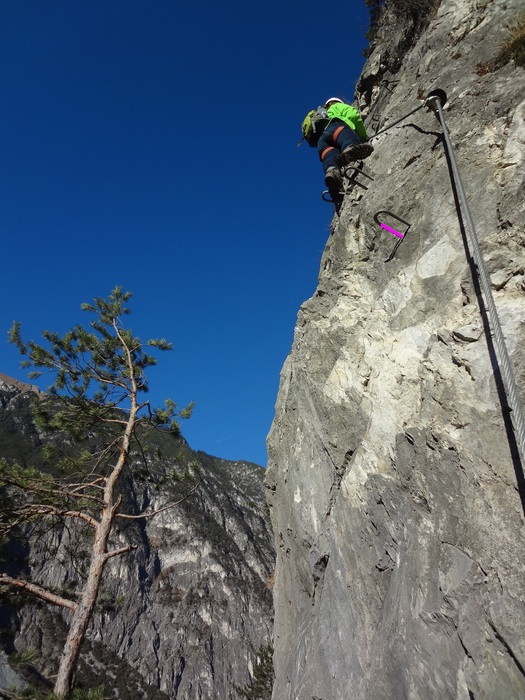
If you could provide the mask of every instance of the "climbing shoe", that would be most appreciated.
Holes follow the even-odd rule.
[[[362,143],[360,144],[350,146],[345,149],[338,158],[338,163],[342,168],[352,162],[363,160],[372,154],[374,150],[372,145],[368,143]]]
[[[336,167],[332,167],[326,172],[325,179],[325,183],[328,188],[330,192],[335,191],[339,191],[341,187],[342,183],[342,178],[340,170]]]
[[[325,173],[325,183],[328,189],[331,198],[334,203],[339,203],[343,201],[342,184],[342,176],[340,171],[337,167],[332,167]]]

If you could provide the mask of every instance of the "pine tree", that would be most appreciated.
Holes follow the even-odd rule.
[[[254,668],[253,677],[251,681],[242,688],[236,687],[236,691],[240,697],[252,700],[271,700],[274,680],[273,649],[270,645],[259,649],[258,658]]]
[[[46,399],[36,404],[36,421],[43,434],[66,434],[77,441],[94,432],[103,436],[104,442],[97,450],[82,451],[80,455],[66,454],[50,473],[0,460],[0,544],[41,524],[52,528],[74,522],[90,546],[84,579],[75,599],[36,582],[0,572],[0,585],[23,591],[49,603],[70,610],[68,634],[62,651],[54,692],[59,699],[71,694],[80,652],[100,591],[105,567],[110,560],[131,551],[134,547],[118,545],[112,533],[118,520],[151,517],[160,511],[130,514],[123,511],[119,482],[125,470],[130,468],[130,455],[133,444],[139,447],[145,432],[160,428],[180,436],[178,419],[190,417],[192,404],[181,410],[168,398],[163,408],[152,409],[143,396],[148,390],[145,371],[157,362],[145,349],[170,350],[172,345],[162,339],[143,343],[124,326],[122,318],[130,313],[127,303],[131,295],[116,287],[107,299],[96,298],[93,304],[82,304],[82,310],[97,315],[88,329],[79,324],[62,336],[46,331],[42,334],[46,345],[22,341],[19,323],[15,323],[10,332],[10,339],[24,356],[23,367],[31,369],[30,378],[37,378],[45,369],[55,378]],[[51,439],[46,454],[53,461],[53,448]],[[181,500],[164,506],[161,510],[173,507]],[[198,484],[190,489],[185,498],[197,488]]]
[[[384,4],[385,0],[365,0],[365,5],[369,8],[370,22],[369,30],[376,30],[377,26],[381,9]]]

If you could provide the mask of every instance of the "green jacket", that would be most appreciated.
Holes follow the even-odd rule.
[[[355,131],[362,141],[367,140],[368,136],[362,119],[357,109],[350,105],[343,103],[335,102],[328,108],[327,113],[328,117],[331,119],[337,118],[342,120],[351,128]]]

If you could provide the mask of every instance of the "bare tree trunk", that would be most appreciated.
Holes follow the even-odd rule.
[[[106,551],[107,541],[118,504],[105,510],[95,536],[90,567],[85,585],[82,591],[82,596],[72,617],[66,641],[61,656],[54,692],[58,697],[66,697],[71,692],[76,671],[81,647],[85,639],[86,633],[95,608],[103,572],[105,565],[110,557]]]
[[[94,612],[105,565],[109,559],[131,549],[127,547],[107,551],[108,539],[122,498],[114,499],[116,483],[128,460],[131,438],[135,424],[138,407],[136,401],[136,385],[132,378],[131,406],[120,450],[119,459],[107,479],[104,491],[104,506],[101,518],[95,530],[95,535],[88,574],[77,609],[73,614],[65,644],[61,656],[54,692],[59,697],[67,697],[71,692],[77,668],[81,647],[85,639],[88,627]]]

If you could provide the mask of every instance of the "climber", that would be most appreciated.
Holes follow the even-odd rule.
[[[329,120],[320,137],[317,146],[319,155],[325,174],[325,182],[333,201],[338,202],[342,200],[341,190],[342,182],[341,168],[353,161],[361,160],[369,156],[374,150],[371,144],[367,143],[368,137],[363,121],[357,109],[336,97],[330,97],[323,106],[326,110],[326,114]]]

